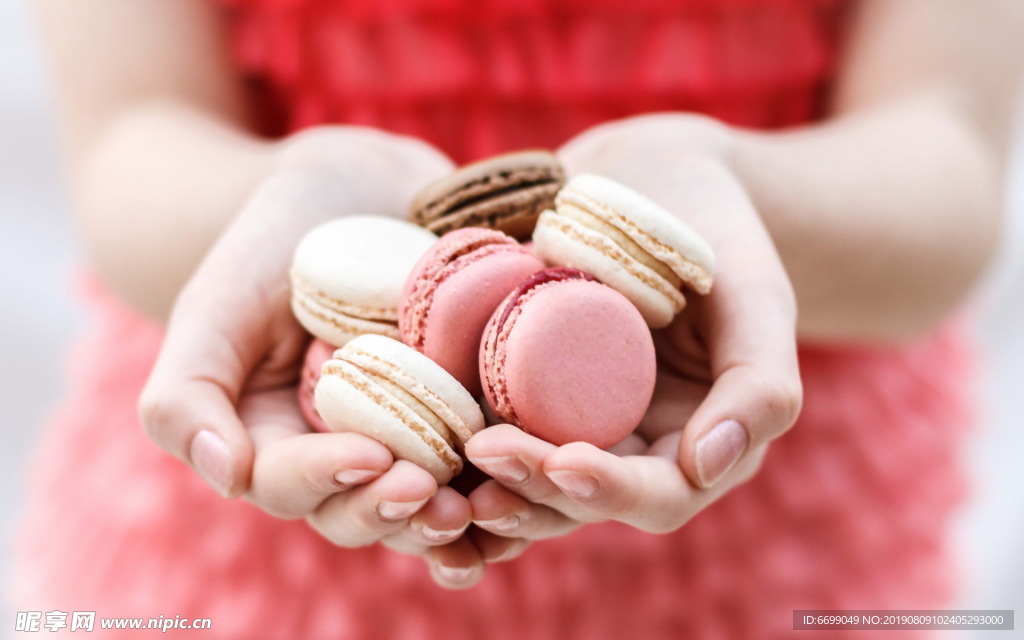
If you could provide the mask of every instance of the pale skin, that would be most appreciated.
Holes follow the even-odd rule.
[[[709,239],[717,255],[715,290],[705,298],[694,296],[675,324],[655,337],[665,365],[651,409],[637,433],[609,453],[581,443],[556,448],[507,425],[489,428],[469,441],[466,455],[494,477],[465,498],[371,440],[354,434],[311,434],[296,409],[294,385],[306,337],[289,314],[286,270],[295,242],[313,225],[341,214],[370,212],[400,217],[415,190],[453,168],[445,155],[422,142],[369,129],[324,126],[271,142],[251,134],[248,98],[227,59],[217,14],[210,1],[39,0],[41,23],[55,62],[66,120],[79,227],[96,269],[135,308],[167,322],[167,338],[139,405],[143,424],[157,445],[189,464],[224,496],[242,496],[278,518],[302,518],[339,546],[385,545],[425,557],[438,584],[455,589],[479,582],[488,563],[514,558],[533,540],[563,534],[587,522],[617,520],[650,532],[671,532],[720,496],[755,475],[769,443],[793,425],[802,401],[795,340],[873,342],[911,340],[947,317],[982,271],[998,239],[1001,167],[1024,40],[1024,4],[1011,0],[866,2],[858,12],[829,120],[788,132],[759,134],[688,114],[661,114],[608,123],[581,134],[557,151],[572,173],[592,171],[621,180],[658,201]],[[724,438],[708,434],[723,423],[739,424]],[[714,440],[739,456],[711,455]]]

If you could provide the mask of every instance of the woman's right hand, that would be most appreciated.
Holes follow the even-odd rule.
[[[148,434],[160,447],[187,463],[224,497],[243,496],[273,516],[305,519],[327,539],[348,548],[380,542],[396,550],[425,556],[437,583],[453,588],[471,585],[483,575],[481,552],[462,534],[472,521],[468,500],[449,487],[439,487],[427,472],[406,461],[394,461],[388,449],[371,439],[352,433],[312,433],[298,411],[296,386],[308,336],[291,315],[288,272],[294,247],[310,228],[339,216],[361,213],[402,216],[414,192],[452,169],[451,161],[432,147],[414,139],[358,127],[324,127],[306,131],[281,143],[279,168],[260,185],[199,266],[176,300],[159,357],[139,401],[141,420]]]

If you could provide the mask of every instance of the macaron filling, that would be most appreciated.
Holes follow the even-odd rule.
[[[666,264],[656,258],[633,239],[621,230],[598,216],[572,203],[560,203],[556,214],[576,221],[588,228],[598,232],[610,239],[621,249],[632,258],[650,269],[666,280],[674,288],[679,289],[683,288],[683,280]]]
[[[663,264],[675,275],[677,280],[701,294],[706,294],[711,290],[712,278],[709,269],[689,258],[678,250],[664,243],[610,206],[569,185],[561,190],[556,198],[556,209],[561,215],[563,208],[570,206],[588,213],[618,229],[658,262]],[[661,270],[650,268],[661,275]]]
[[[405,405],[428,424],[445,442],[450,447],[454,448],[455,444],[451,433],[440,417],[401,386],[388,378],[364,369],[362,373],[372,381],[384,389],[399,401]]]
[[[507,297],[494,325],[488,329],[488,338],[484,348],[484,384],[491,390],[495,404],[493,408],[499,417],[521,427],[521,423],[510,400],[504,369],[508,337],[522,308],[538,291],[563,281],[576,280],[598,281],[594,277],[580,270],[568,267],[554,267],[537,272],[528,278]]]
[[[562,174],[551,167],[533,167],[501,171],[466,182],[463,186],[428,203],[424,208],[424,218],[428,226],[445,216],[456,216],[461,212],[493,198],[498,198],[514,193],[521,193],[539,197],[553,196],[562,182]],[[490,212],[481,211],[477,218],[462,220],[463,225],[484,221]]]
[[[349,345],[339,352],[340,358],[365,371],[373,373],[399,387],[412,399],[440,421],[440,426],[434,429],[447,440],[452,440],[447,434],[454,434],[454,442],[462,444],[472,436],[473,431],[463,418],[444,400],[411,375],[377,355]],[[423,418],[432,425],[429,418]]]
[[[462,460],[446,439],[439,434],[429,418],[429,411],[419,402],[407,403],[408,394],[399,395],[393,392],[396,385],[390,384],[380,385],[381,376],[376,376],[356,365],[337,357],[324,364],[322,380],[332,376],[340,379],[379,407],[391,414],[421,439],[444,463],[455,474],[462,468]]]
[[[308,281],[292,270],[291,277],[293,307],[323,323],[333,326],[342,331],[356,335],[363,333],[375,333],[398,339],[399,333],[397,324],[398,314],[397,308],[385,308],[343,303],[311,285]]]

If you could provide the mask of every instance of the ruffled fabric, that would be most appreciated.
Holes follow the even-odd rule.
[[[668,110],[698,111],[737,125],[765,128],[797,124],[818,115],[836,55],[836,44],[845,3],[835,0],[556,0],[372,0],[350,1],[283,0],[222,0],[234,37],[234,52],[240,68],[282,107],[274,124],[282,132],[330,121],[378,127],[427,139],[463,162],[510,149],[555,146],[591,125],[637,113]]]
[[[481,586],[453,593],[432,585],[423,562],[381,549],[335,549],[301,521],[277,521],[243,501],[221,500],[184,465],[156,449],[139,426],[135,402],[163,338],[160,329],[132,313],[97,285],[90,285],[93,327],[74,353],[70,393],[46,432],[34,464],[26,513],[19,526],[12,586],[14,611],[96,611],[98,616],[212,618],[213,631],[168,631],[167,636],[228,639],[361,638],[705,639],[791,637],[793,608],[943,608],[957,585],[946,532],[966,488],[958,453],[971,420],[972,351],[952,324],[907,348],[804,348],[800,355],[807,400],[798,425],[773,446],[759,474],[673,534],[654,537],[617,524],[584,527],[573,535],[536,544],[515,562],[490,567]],[[222,0],[239,67],[276,109],[270,127],[282,132],[328,121],[370,125],[429,139],[461,162],[514,148],[554,146],[601,120],[661,109],[700,111],[738,125],[768,128],[802,123],[819,115],[836,60],[837,36],[846,2],[831,0]],[[875,638],[877,633],[847,631],[813,637]],[[95,630],[90,637],[125,637],[125,632]]]
[[[138,423],[135,401],[162,340],[161,330],[133,313],[93,286],[94,324],[74,355],[70,376],[74,390],[45,433],[30,484],[29,508],[20,527],[13,580],[14,610],[96,611],[98,616],[211,618],[214,638],[246,640],[312,638],[587,639],[790,638],[793,609],[942,608],[957,586],[945,533],[966,486],[959,465],[959,445],[971,420],[971,407],[963,400],[973,366],[969,348],[951,327],[904,349],[804,349],[800,355],[806,390],[805,410],[795,428],[773,446],[757,478],[711,506],[674,534],[648,535],[617,524],[588,526],[568,537],[537,543],[516,561],[490,567],[482,585],[456,593],[433,586],[423,562],[377,547],[347,551],[330,545],[303,522],[272,519],[244,501],[220,499],[183,464],[156,449]],[[875,638],[877,632],[814,632],[815,638]],[[210,631],[171,631],[169,637],[202,637]],[[95,630],[90,638],[124,637],[124,632]]]

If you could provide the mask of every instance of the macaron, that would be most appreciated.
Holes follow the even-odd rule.
[[[637,308],[618,292],[576,268],[550,268],[531,275],[505,299],[486,326],[480,357],[481,378],[487,403],[498,417],[544,440],[559,445],[583,440],[603,449],[619,442],[638,426],[649,405],[654,389],[656,370],[655,350],[651,334]]]
[[[361,433],[387,446],[397,458],[408,460],[430,472],[439,484],[445,484],[463,468],[462,447],[469,438],[484,427],[484,417],[474,398],[445,370],[422,354],[400,342],[380,335],[364,335],[350,341],[325,363],[314,394],[316,408],[330,431]]]
[[[437,239],[433,233],[404,221],[376,216],[352,216],[338,219],[315,228],[304,237],[296,249],[291,270],[292,310],[297,320],[314,336],[334,346],[341,346],[361,334],[380,334],[399,340],[397,308],[408,272]]]
[[[398,326],[404,342],[442,366],[474,396],[481,394],[478,362],[481,339],[488,320],[505,297],[530,275],[544,268],[544,264],[509,235],[493,230],[467,227],[445,235],[424,255],[410,273],[399,306]]]
[[[542,210],[552,207],[554,196],[565,180],[564,170],[555,156],[547,151],[531,150],[497,156],[465,166],[425,187],[414,199],[410,208],[411,220],[440,235],[465,227],[484,227],[502,231],[518,239],[527,239],[530,235]]]
[[[308,424],[316,431],[325,432],[330,431],[325,424],[316,409],[314,402],[314,393],[316,385],[320,378],[323,364],[332,358],[335,347],[319,339],[313,339],[307,349],[297,390],[300,411]]]
[[[666,327],[687,303],[682,291],[684,285],[700,294],[707,294],[712,287],[714,260],[712,249],[695,231],[656,203],[624,185],[603,176],[584,174],[573,178],[556,194],[555,209],[542,212],[533,236],[534,250],[547,264],[574,267],[592,274],[605,284],[619,291],[635,304],[651,328]]]

